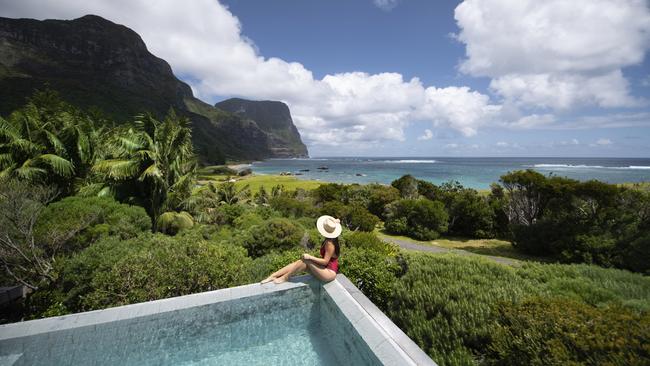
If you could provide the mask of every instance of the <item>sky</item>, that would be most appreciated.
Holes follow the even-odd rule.
[[[259,100],[281,100],[289,105],[295,123],[312,156],[505,156],[650,157],[650,2],[643,0],[469,0],[459,1],[435,0],[221,0],[0,0],[0,16],[15,17],[71,19],[93,13],[138,31],[152,53],[168,61],[177,76],[189,84],[198,98],[213,103],[233,96]]]

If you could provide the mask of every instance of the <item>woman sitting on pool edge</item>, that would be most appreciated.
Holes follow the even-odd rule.
[[[340,248],[338,238],[342,231],[342,227],[339,220],[325,214],[317,219],[316,226],[320,234],[325,237],[320,249],[320,254],[322,258],[318,258],[306,253],[302,255],[301,259],[289,264],[281,269],[275,272],[261,282],[262,284],[272,281],[276,283],[286,282],[293,274],[303,271],[308,271],[315,277],[322,281],[327,282],[334,280],[338,271],[338,259],[340,252]]]

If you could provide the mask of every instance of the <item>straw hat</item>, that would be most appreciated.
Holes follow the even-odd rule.
[[[317,219],[316,226],[320,234],[326,238],[335,238],[339,236],[342,231],[342,227],[340,223],[340,220],[328,215],[323,215]]]

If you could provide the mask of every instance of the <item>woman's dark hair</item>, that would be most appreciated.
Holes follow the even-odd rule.
[[[330,241],[334,244],[335,248],[335,254],[338,259],[340,252],[340,246],[339,242],[338,237],[336,238],[325,238],[322,245],[321,246],[325,244],[328,240]]]

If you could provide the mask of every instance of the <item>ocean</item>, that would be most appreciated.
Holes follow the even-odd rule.
[[[306,159],[271,159],[254,163],[250,166],[255,174],[278,174],[285,172],[297,174],[297,178],[342,183],[379,183],[388,184],[403,175],[410,174],[418,178],[439,184],[449,181],[457,181],[467,187],[478,189],[488,189],[491,183],[498,182],[500,176],[510,171],[526,169],[533,169],[545,175],[551,174],[581,180],[595,179],[609,183],[650,182],[650,158],[527,158],[523,157],[511,158],[471,158],[449,157],[415,158],[341,157],[323,157]]]

